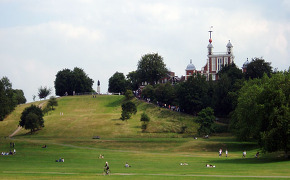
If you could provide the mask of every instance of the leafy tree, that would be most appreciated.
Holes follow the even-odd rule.
[[[145,86],[142,91],[142,94],[141,94],[143,98],[149,98],[153,100],[155,99],[154,88],[153,86],[149,84],[150,85]]]
[[[246,79],[262,78],[264,74],[265,72],[269,78],[271,76],[272,70],[271,63],[267,62],[265,62],[265,60],[261,58],[254,58],[247,66],[246,72],[245,75]]]
[[[109,82],[109,86],[108,90],[109,92],[118,93],[124,93],[126,90],[127,82],[123,73],[116,72],[111,78],[110,76]]]
[[[22,113],[19,123],[20,126],[25,128],[31,130],[31,133],[37,129],[41,129],[39,128],[44,127],[44,123],[42,110],[38,107],[34,105],[30,105],[32,106],[25,108],[23,112]]]
[[[51,94],[51,89],[46,87],[47,86],[43,87],[41,86],[38,90],[38,95],[39,99],[46,99],[47,96]]]
[[[139,78],[140,82],[146,82],[152,85],[156,84],[161,78],[165,77],[168,71],[163,61],[163,57],[162,57],[157,53],[153,53],[149,54],[145,54],[144,56],[142,56],[138,63],[137,73]]]
[[[212,133],[213,131],[213,127],[212,127],[214,123],[215,118],[213,109],[209,107],[206,108],[201,110],[198,114],[197,119],[196,117],[196,122],[200,124],[200,126],[198,130],[198,133],[201,135],[207,135]]]
[[[31,96],[33,97],[33,101],[35,101],[36,95]]]
[[[58,102],[56,98],[57,97],[51,96],[48,102],[47,106],[50,107],[51,110],[54,110],[54,106],[58,106]]]
[[[73,78],[74,86],[74,91],[78,93],[88,92],[92,92],[93,89],[92,88],[94,81],[90,78],[88,76],[84,71],[83,69],[76,67],[73,70],[73,74],[74,80]]]
[[[15,93],[15,99],[16,97],[17,104],[22,104],[26,103],[26,99],[22,90],[20,89],[17,89],[13,90],[14,95]]]
[[[55,85],[55,89],[56,95],[60,96],[64,96],[67,92],[70,95],[72,95],[74,90],[74,85],[73,80],[74,82],[73,72],[69,69],[62,69],[64,70],[60,71],[56,74],[56,78],[54,83]]]
[[[122,106],[122,110],[121,119],[123,120],[130,119],[130,118],[132,114],[136,114],[137,110],[137,108],[135,104],[136,103],[134,103],[131,101],[127,101],[123,103]]]
[[[219,78],[223,78],[221,76],[223,75],[227,75],[230,79],[231,86],[232,85],[234,85],[236,81],[244,78],[244,73],[243,75],[242,70],[237,67],[235,63],[231,63],[233,64],[230,64],[223,66],[221,70],[218,72]]]
[[[258,102],[258,96],[262,91],[263,90],[261,86],[260,85],[262,80],[258,79],[254,79],[256,80],[250,80],[246,82],[239,92],[238,103],[236,108],[231,119],[230,124],[231,129],[234,130],[235,133],[238,139],[243,140],[248,140],[251,138],[259,139],[260,129],[262,124],[262,120],[263,118],[261,108]]]
[[[147,129],[148,124],[150,120],[149,116],[144,112],[141,114],[141,118],[140,121],[144,123],[142,125],[141,128],[143,132]]]
[[[172,104],[176,104],[176,93],[174,87],[170,83],[166,83],[164,84],[157,84],[155,89],[154,92],[156,101],[162,102],[168,104],[168,105]]]
[[[64,69],[56,74],[56,78],[54,83],[55,85],[55,87],[56,95],[61,96],[67,95],[66,94],[66,93],[69,95],[73,95],[73,92],[80,93],[88,92],[92,92],[92,86],[94,82],[91,78],[90,79],[86,73],[85,73],[83,69],[76,67],[72,70],[68,69]]]
[[[134,94],[133,94],[132,90],[126,90],[125,95],[126,100],[130,100],[134,98]]]
[[[265,151],[272,152],[282,150],[287,154],[290,148],[290,115],[289,111],[290,93],[290,71],[284,73],[280,72],[273,74],[270,79],[266,74],[260,79],[255,79],[245,83],[245,85],[240,90],[237,107],[234,112],[231,124],[231,128],[233,128],[235,133],[238,138],[245,140],[252,138],[257,139],[260,145]]]
[[[138,75],[136,71],[131,71],[133,72],[129,72],[127,76],[127,80],[129,84],[131,90],[132,89],[134,91],[138,89],[139,87],[140,82],[139,81]]]
[[[17,92],[19,92],[12,89],[12,84],[8,78],[6,77],[2,77],[4,78],[0,79],[0,121],[1,121],[11,112],[12,112],[18,103],[18,96]]]
[[[219,71],[218,76],[219,74],[219,79],[216,83],[215,89],[214,94],[215,92],[215,107],[214,105],[215,114],[220,117],[227,117],[235,108],[237,101],[237,93],[243,83],[243,80],[244,76],[241,70],[233,63],[225,66]]]
[[[209,85],[205,77],[199,74],[198,73],[195,77],[193,76],[191,77],[186,81],[177,86],[177,96],[179,104],[181,109],[184,109],[185,112],[191,114],[195,114],[202,110],[204,108],[208,106],[209,102],[208,89],[209,91]]]

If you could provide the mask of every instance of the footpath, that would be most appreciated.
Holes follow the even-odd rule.
[[[21,126],[18,126],[16,130],[11,134],[7,137],[11,138],[17,134],[22,128]],[[44,102],[42,102],[42,103],[38,105],[41,109],[42,107],[46,101]]]

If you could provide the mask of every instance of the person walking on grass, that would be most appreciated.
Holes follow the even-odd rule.
[[[226,148],[226,152],[225,150],[226,158],[228,155],[228,150]]]
[[[104,171],[107,176],[110,172],[109,167],[109,166],[108,162],[107,161],[104,167]]]
[[[246,151],[244,149],[243,154],[243,156],[241,157],[245,158],[246,156]]]

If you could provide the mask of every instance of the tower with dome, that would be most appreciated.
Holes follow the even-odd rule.
[[[213,52],[213,49],[214,47],[212,43],[213,41],[211,37],[212,30],[209,31],[210,34],[209,43],[207,47],[208,51],[206,64],[205,65],[200,71],[196,70],[194,65],[193,65],[191,60],[190,63],[187,67],[186,69],[186,73],[185,80],[187,80],[189,76],[194,74],[195,73],[199,73],[205,76],[206,76],[207,80],[211,79],[215,81],[216,80],[218,80],[218,73],[221,69],[222,67],[226,65],[234,63],[233,46],[229,40],[226,46],[226,52],[219,53],[215,52]]]

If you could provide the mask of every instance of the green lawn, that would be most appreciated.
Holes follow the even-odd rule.
[[[290,179],[290,161],[280,157],[280,153],[264,154],[258,159],[253,157],[258,150],[256,143],[252,142],[237,142],[232,136],[215,136],[208,139],[199,138],[196,140],[190,137],[196,130],[196,125],[192,121],[192,116],[176,113],[155,107],[149,104],[138,102],[138,113],[132,119],[123,122],[119,119],[122,96],[98,96],[98,98],[91,98],[91,96],[78,96],[76,97],[67,97],[59,99],[59,105],[56,110],[45,117],[45,127],[31,136],[26,130],[22,130],[12,139],[5,138],[16,129],[20,114],[26,105],[19,106],[7,119],[0,123],[0,152],[9,150],[10,142],[15,142],[16,155],[10,156],[0,156],[0,179],[121,179],[229,179]],[[147,133],[142,133],[140,127],[140,114],[144,111],[148,112],[152,120]],[[185,124],[190,126],[185,134],[179,134],[177,129],[173,127]],[[103,167],[108,160],[111,171],[111,176],[103,176]],[[218,157],[218,148],[229,149],[229,157]],[[243,149],[247,150],[247,157],[242,159],[242,153]],[[205,168],[206,163],[217,166],[214,168]],[[65,158],[65,163],[54,161],[60,158]],[[127,161],[133,167],[127,168],[123,167]],[[100,154],[104,154],[104,159],[98,159]],[[188,163],[188,166],[181,166],[180,163]],[[102,139],[91,139],[98,135]],[[40,148],[46,143],[47,148]],[[59,112],[64,113],[62,117]]]

